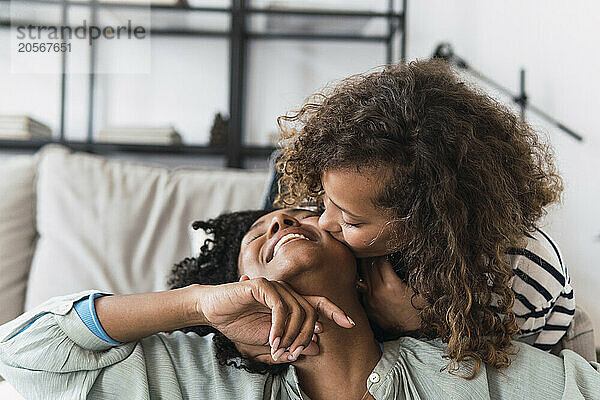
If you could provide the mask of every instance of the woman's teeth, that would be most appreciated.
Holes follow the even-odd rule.
[[[295,239],[300,239],[309,240],[308,238],[301,234],[295,233],[289,233],[291,234],[284,235],[276,244],[274,248],[273,255],[274,258],[278,251],[285,243]]]

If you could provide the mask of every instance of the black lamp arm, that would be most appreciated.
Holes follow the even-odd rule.
[[[523,117],[526,109],[538,115],[575,139],[579,141],[583,141],[583,137],[572,130],[556,119],[529,102],[524,87],[524,82],[525,72],[521,69],[521,90],[519,95],[515,95],[512,91],[499,84],[472,67],[463,59],[455,54],[452,46],[448,43],[440,43],[434,51],[432,58],[440,58],[466,71],[479,80],[484,82],[503,94],[507,95],[517,104],[521,107],[521,113]]]

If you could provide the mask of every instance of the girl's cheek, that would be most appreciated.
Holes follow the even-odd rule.
[[[344,232],[344,240],[347,245],[354,251],[363,249],[364,248],[364,244],[360,237],[360,235],[352,234],[353,233]]]

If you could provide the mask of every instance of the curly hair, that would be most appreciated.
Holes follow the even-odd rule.
[[[495,368],[507,368],[515,351],[510,345],[511,337],[519,331],[513,311],[514,295],[509,285],[514,272],[504,256],[508,248],[522,244],[525,232],[533,229],[537,220],[545,214],[544,207],[560,199],[562,181],[555,169],[551,149],[540,140],[532,128],[507,108],[480,91],[462,82],[448,64],[438,59],[393,65],[379,71],[351,76],[334,86],[312,95],[300,109],[279,117],[282,153],[278,166],[283,175],[279,181],[278,205],[293,206],[309,203],[322,204],[322,174],[329,170],[350,169],[382,173],[385,184],[374,200],[375,205],[394,215],[394,246],[389,252],[398,251],[407,270],[409,286],[428,302],[420,311],[424,336],[432,338],[438,337],[447,343],[448,370],[454,374],[462,361],[473,360],[475,366],[472,378],[477,375],[481,361]]]
[[[242,238],[257,219],[269,212],[261,210],[259,211],[245,211],[223,214],[216,218],[205,221],[195,221],[192,226],[195,230],[202,229],[211,237],[207,238],[201,247],[199,255],[193,258],[186,258],[174,266],[168,279],[168,286],[172,289],[179,288],[194,284],[216,285],[238,281],[238,257],[240,250]],[[222,365],[227,365],[253,373],[277,375],[283,373],[287,368],[287,364],[270,365],[253,361],[243,357],[232,342],[219,331],[209,326],[194,326],[180,329],[185,332],[193,332],[203,337],[214,332],[213,341],[215,345],[218,362]]]

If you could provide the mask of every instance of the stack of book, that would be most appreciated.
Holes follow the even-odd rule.
[[[154,127],[130,126],[128,127],[108,127],[103,129],[98,133],[97,140],[99,142],[122,143],[143,144],[166,145],[177,145],[182,143],[181,137],[172,126],[160,127]]]
[[[51,139],[52,135],[51,129],[46,125],[25,115],[0,115],[0,140],[28,140]]]

